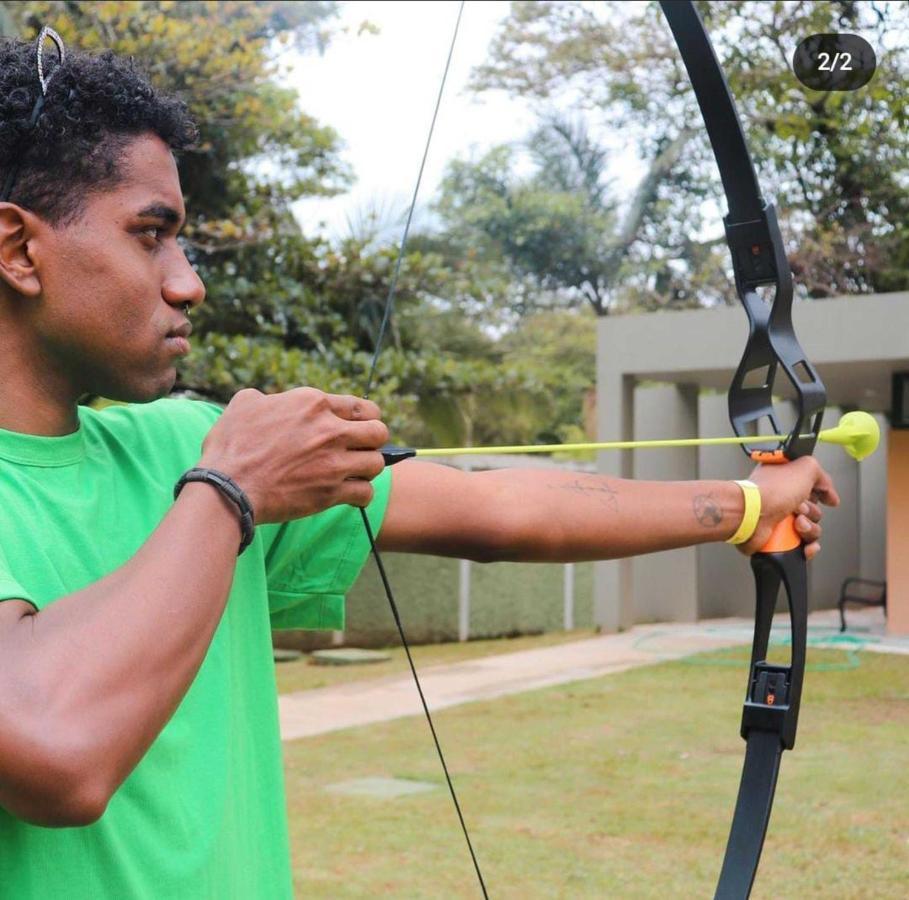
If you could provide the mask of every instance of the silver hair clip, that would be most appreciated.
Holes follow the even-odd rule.
[[[48,26],[44,26],[41,30],[37,39],[37,69],[43,95],[46,95],[47,87],[59,67],[65,60],[65,48],[62,39],[56,31]],[[49,75],[45,79],[44,68],[44,46],[49,37],[57,47],[58,61]]]

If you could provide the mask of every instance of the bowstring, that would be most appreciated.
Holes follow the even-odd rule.
[[[488,900],[488,893],[457,795],[417,672],[405,633],[397,604],[365,508],[360,507],[360,512],[372,555],[375,561],[380,577],[406,656],[435,747],[468,849],[484,900]],[[368,398],[371,391],[384,339],[393,309],[396,290],[421,183],[447,79],[464,7],[465,0],[461,0],[419,169],[384,307],[383,315],[377,335],[363,398]]]
[[[398,251],[395,265],[384,307],[383,315],[376,338],[373,355],[364,393],[364,397],[369,398],[378,362],[388,324],[393,310],[394,298],[407,242],[422,179],[453,54],[465,1],[461,0],[443,73],[414,189]]]

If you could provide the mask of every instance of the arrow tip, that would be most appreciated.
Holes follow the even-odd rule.
[[[821,431],[818,437],[820,441],[842,445],[847,454],[859,461],[868,457],[877,449],[880,439],[880,428],[875,418],[868,413],[861,411],[853,411],[842,416],[837,426]]]

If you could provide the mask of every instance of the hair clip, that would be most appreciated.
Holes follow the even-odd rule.
[[[38,78],[41,85],[42,94],[46,95],[47,88],[54,75],[65,60],[65,48],[62,39],[56,31],[48,26],[43,26],[36,41]],[[44,49],[47,38],[51,39],[55,45],[58,53],[58,62],[45,79],[44,69]]]

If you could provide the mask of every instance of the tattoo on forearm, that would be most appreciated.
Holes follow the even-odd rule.
[[[719,505],[713,498],[711,494],[699,494],[694,497],[693,506],[695,517],[700,524],[706,528],[712,528],[718,526],[723,520],[723,512]]]
[[[551,489],[571,492],[589,497],[614,510],[618,509],[617,491],[604,479],[596,478],[591,478],[587,480],[576,479],[572,481],[553,484],[548,485]]]

